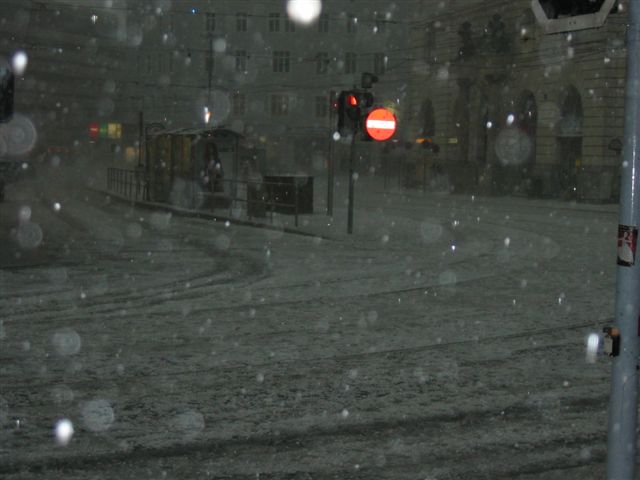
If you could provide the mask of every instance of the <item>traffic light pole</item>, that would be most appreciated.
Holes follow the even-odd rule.
[[[327,198],[327,215],[333,216],[334,185],[335,181],[334,143],[333,136],[333,130],[335,122],[335,114],[334,105],[336,101],[336,93],[332,90],[330,94],[329,125],[330,125],[328,143],[329,141],[328,156],[328,175]]]
[[[358,128],[356,128],[352,135],[350,147],[349,168],[349,181],[348,204],[348,224],[347,233],[352,235],[353,231],[353,220],[354,198],[355,179],[354,176],[354,167],[356,151],[356,139]]]
[[[619,218],[617,282],[615,323],[620,335],[620,347],[618,356],[613,357],[607,450],[607,480],[627,480],[635,478],[635,467],[637,443],[636,434],[638,394],[638,342],[640,310],[640,259],[636,260],[637,237],[640,220],[640,58],[640,1],[627,2],[628,8],[627,53],[623,163],[621,169],[621,190]],[[630,254],[623,255],[625,248]]]

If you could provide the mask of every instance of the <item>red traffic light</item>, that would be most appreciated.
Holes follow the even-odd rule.
[[[358,100],[356,96],[352,94],[350,94],[349,96],[348,94],[347,101],[348,105],[354,107],[358,106]]]

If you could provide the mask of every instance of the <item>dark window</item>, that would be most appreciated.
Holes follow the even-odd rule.
[[[284,26],[285,32],[295,32],[295,25],[290,19],[286,18],[285,18],[284,22]]]
[[[351,74],[356,73],[357,69],[357,54],[353,52],[346,52],[345,55],[344,73]]]
[[[320,15],[320,16],[318,24],[318,31],[321,33],[328,33],[329,31],[329,16],[326,12]]]
[[[279,32],[280,30],[280,14],[278,13],[270,13],[269,15],[269,19],[268,24],[269,32]]]
[[[290,51],[273,51],[273,72],[282,73],[288,73],[290,70]]]
[[[316,55],[316,74],[326,74],[328,71],[329,58],[327,52],[321,52]]]
[[[375,32],[378,33],[386,33],[387,22],[385,14],[381,13],[377,13],[375,17]]]
[[[355,14],[348,14],[347,19],[347,33],[352,34],[358,33],[357,32],[358,22],[357,18]]]
[[[235,68],[236,72],[245,72],[247,69],[247,52],[244,50],[237,50],[235,53]]]
[[[374,53],[374,62],[373,69],[375,74],[383,74],[386,72],[388,59],[384,53]]]
[[[241,32],[246,32],[247,30],[247,17],[248,17],[247,13],[243,13],[241,12],[236,14],[236,31]]]
[[[329,99],[325,96],[315,96],[315,116],[320,118],[321,117],[325,117],[328,115]]]
[[[245,112],[245,95],[241,93],[235,92],[232,97],[233,113],[235,115],[243,115]]]
[[[274,95],[271,95],[271,116],[284,116],[288,115],[289,109],[289,99],[287,95],[278,94]]]
[[[216,18],[215,13],[207,13],[206,16],[206,31],[209,32],[214,32],[216,28]]]

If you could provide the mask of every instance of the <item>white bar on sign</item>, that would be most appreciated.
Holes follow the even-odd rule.
[[[367,128],[386,129],[395,129],[395,121],[389,120],[367,120]]]

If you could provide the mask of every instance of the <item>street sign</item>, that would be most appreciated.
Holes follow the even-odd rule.
[[[90,123],[89,126],[89,136],[94,139],[97,139],[99,136],[100,127],[98,123]]]
[[[531,0],[531,7],[537,21],[543,28],[546,34],[550,34],[587,29],[596,28],[603,26],[609,14],[615,10],[618,11],[620,7],[616,4],[618,0]]]
[[[367,134],[373,139],[377,141],[385,141],[391,138],[395,134],[397,127],[397,121],[395,115],[390,110],[383,108],[376,108],[370,112],[366,118],[365,126]]]

